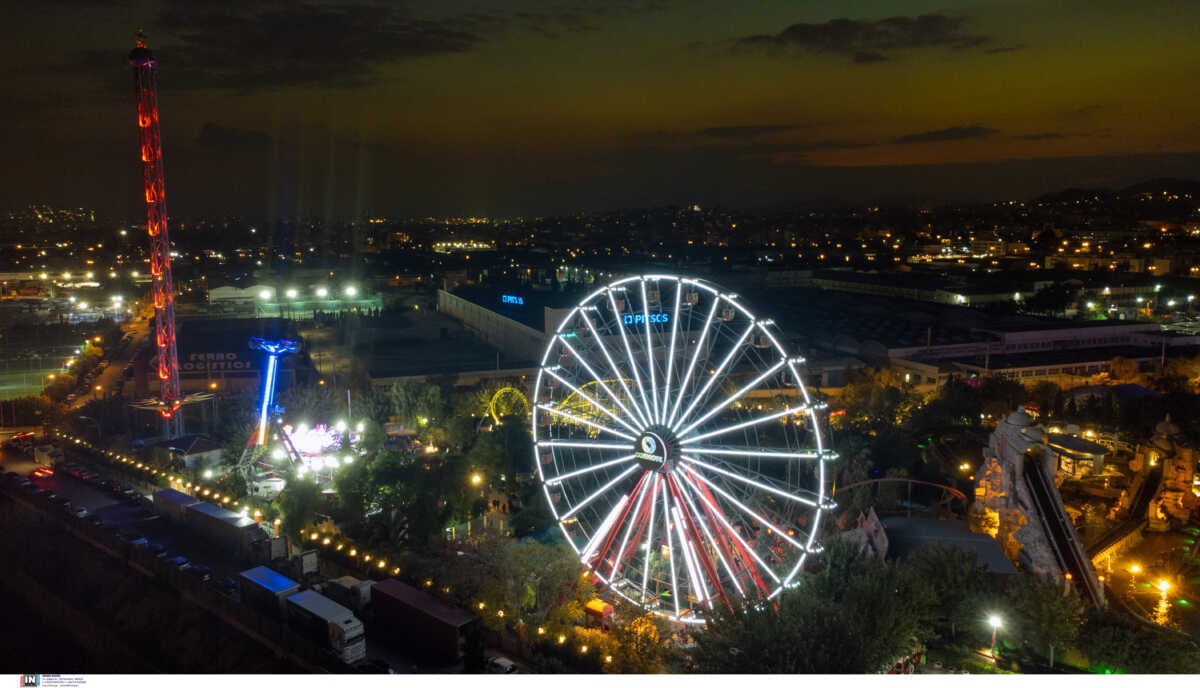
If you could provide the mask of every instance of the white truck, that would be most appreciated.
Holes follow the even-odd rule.
[[[294,629],[324,647],[328,648],[345,663],[350,664],[363,660],[366,656],[365,633],[363,624],[349,609],[312,590],[306,590],[287,598],[287,615]]]

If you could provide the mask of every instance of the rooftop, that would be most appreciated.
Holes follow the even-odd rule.
[[[986,535],[972,532],[961,521],[898,517],[890,517],[881,519],[889,541],[889,556],[904,557],[924,545],[937,544],[959,548],[976,554],[978,562],[989,572],[995,574],[1016,574],[1016,569],[996,540]]]
[[[275,593],[280,593],[294,588],[298,588],[299,584],[265,566],[260,566],[255,568],[241,572],[240,576],[245,578]]]
[[[374,584],[372,595],[381,594],[391,597],[413,608],[418,609],[450,626],[461,627],[474,620],[475,616],[460,609],[450,606],[431,596],[413,587],[395,579],[387,579]]]

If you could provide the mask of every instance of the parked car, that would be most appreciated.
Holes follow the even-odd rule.
[[[188,568],[191,564],[187,558],[182,556],[175,556],[177,557],[170,558],[166,560],[167,563],[181,570]]]
[[[494,656],[487,659],[487,668],[490,673],[498,673],[507,674],[518,673],[518,669],[515,663],[508,659],[503,657]]]
[[[163,558],[167,556],[169,552],[167,547],[160,543],[151,543],[148,548],[158,558]]]
[[[189,564],[184,570],[185,573],[197,578],[202,581],[209,581],[211,578],[211,568],[207,566],[199,564]]]
[[[88,516],[88,509],[84,506],[79,506],[72,511],[72,515],[78,518],[84,518]]]

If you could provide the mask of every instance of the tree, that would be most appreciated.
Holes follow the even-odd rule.
[[[618,651],[614,655],[614,662],[605,668],[613,673],[636,674],[661,673],[665,652],[654,617],[648,613],[613,629],[612,634],[618,645]]]
[[[303,480],[294,475],[289,477],[286,487],[281,493],[279,499],[279,507],[282,514],[284,532],[293,540],[299,540],[300,530],[309,527],[314,522],[321,499],[321,491],[313,481]]]
[[[861,554],[850,544],[836,540],[828,543],[821,572],[801,575],[798,585],[781,593],[775,602],[752,602],[741,608],[717,607],[710,622],[696,633],[696,646],[690,655],[700,671],[710,673],[875,673],[887,668],[898,658],[913,652],[915,640],[929,635],[934,593],[929,582],[915,577],[898,564]]]
[[[1110,364],[1110,375],[1113,380],[1124,381],[1132,380],[1136,378],[1138,371],[1138,366],[1135,361],[1119,356],[1113,358]]]
[[[396,381],[392,386],[389,393],[392,405],[392,411],[404,427],[417,427],[435,423],[443,417],[445,410],[445,402],[440,387],[413,381]]]
[[[917,578],[938,582],[938,593],[934,610],[934,627],[939,635],[948,630],[951,639],[956,640],[959,629],[975,620],[977,613],[968,606],[985,589],[986,569],[978,562],[977,553],[960,548],[938,544],[923,546],[909,554],[904,563]]]
[[[1011,580],[1006,592],[1014,614],[1018,635],[1035,646],[1048,648],[1050,664],[1052,668],[1056,649],[1067,647],[1077,638],[1083,621],[1084,603],[1077,589],[1065,581],[1061,583],[1032,573],[1022,573]]]

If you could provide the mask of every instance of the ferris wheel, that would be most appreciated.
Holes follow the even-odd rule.
[[[545,496],[564,536],[592,572],[618,594],[641,607],[679,621],[700,623],[715,606],[775,597],[796,578],[808,555],[819,551],[816,536],[822,513],[834,506],[826,491],[826,462],[837,457],[824,446],[821,417],[825,406],[809,396],[799,369],[804,360],[789,356],[779,342],[772,320],[759,319],[734,295],[704,281],[665,274],[622,278],[590,294],[562,320],[541,361],[531,410],[535,461]]]

